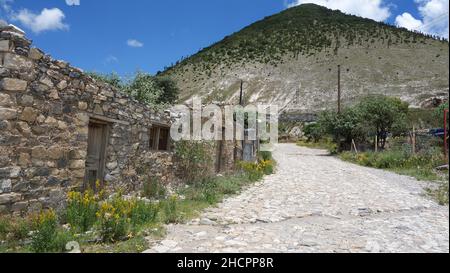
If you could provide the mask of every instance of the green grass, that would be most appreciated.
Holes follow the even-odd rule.
[[[441,205],[448,205],[449,203],[449,188],[448,177],[447,175],[447,179],[445,182],[441,182],[436,188],[431,188],[427,189],[428,194],[436,200]]]
[[[437,171],[435,168],[444,164],[445,160],[442,154],[437,150],[424,154],[413,155],[400,151],[368,152],[356,154],[349,152],[344,152],[339,155],[339,158],[343,160],[364,166],[388,170],[403,175],[410,176],[423,181],[434,181],[443,185],[435,189],[429,190],[429,194],[438,202],[441,204],[448,204],[448,172]]]
[[[220,202],[227,196],[238,193],[245,187],[253,183],[274,170],[271,154],[264,153],[259,156],[263,159],[259,164],[248,163],[242,164],[242,170],[232,175],[208,177],[179,189],[177,194],[165,198],[156,203],[148,203],[138,200],[126,200],[119,195],[110,200],[103,200],[92,195],[69,194],[69,199],[72,204],[69,208],[70,212],[70,218],[66,211],[61,214],[65,217],[60,217],[49,212],[40,213],[39,226],[33,227],[28,221],[6,217],[0,217],[0,253],[5,252],[64,252],[65,244],[73,240],[80,244],[83,253],[132,253],[141,252],[149,247],[146,238],[157,239],[164,237],[165,233],[164,224],[175,223],[182,223],[199,216],[201,211]],[[75,224],[71,230],[62,229],[62,224],[67,222],[67,217]],[[97,217],[94,224],[90,219],[93,213]],[[85,205],[79,205],[78,200],[85,199]],[[30,237],[29,233],[32,229],[35,234]],[[33,240],[31,244],[26,243],[29,239]],[[88,218],[90,224],[84,224]]]
[[[327,150],[332,154],[335,154],[337,150],[337,145],[329,139],[322,139],[318,141],[317,142],[300,140],[297,143],[298,146],[316,149],[320,149]]]

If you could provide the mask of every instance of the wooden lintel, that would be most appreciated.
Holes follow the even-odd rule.
[[[88,113],[90,114],[88,114],[90,118],[95,119],[101,121],[112,123],[115,123],[129,126],[131,124],[128,122],[110,118],[104,116]]]

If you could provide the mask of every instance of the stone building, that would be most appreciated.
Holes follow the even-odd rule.
[[[162,182],[173,183],[177,181],[173,147],[169,137],[170,113],[151,109],[119,92],[109,85],[94,79],[65,62],[53,59],[38,49],[30,47],[31,41],[26,38],[24,32],[13,25],[0,27],[0,213],[13,212],[13,213],[37,211],[46,208],[58,208],[63,205],[68,191],[101,187],[109,191],[120,189],[127,192],[140,191],[143,182],[150,177],[158,177]],[[234,167],[233,143],[217,142],[215,149],[217,155],[213,167],[217,171],[229,171]]]

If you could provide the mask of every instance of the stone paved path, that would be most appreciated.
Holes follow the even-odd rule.
[[[209,209],[203,213],[201,218],[186,224],[168,226],[168,237],[147,252],[304,252],[449,252],[449,208],[441,206],[423,195],[424,182],[419,182],[414,179],[379,170],[357,166],[326,155],[324,151],[303,148],[290,144],[278,144],[274,155],[278,165],[276,174],[267,177],[261,182],[245,190],[238,196],[228,198],[216,208]]]

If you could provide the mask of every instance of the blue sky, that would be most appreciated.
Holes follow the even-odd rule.
[[[114,0],[0,0],[0,18],[25,30],[29,38],[33,40],[35,45],[56,58],[68,61],[72,64],[85,70],[106,73],[114,71],[122,75],[130,75],[138,69],[152,73],[160,70],[183,57],[192,54],[253,22],[283,10],[293,5],[311,2],[381,21],[427,32],[435,33],[448,37],[448,0],[290,0],[154,0],[150,1],[136,0],[121,1]],[[439,5],[447,5],[443,10]]]

